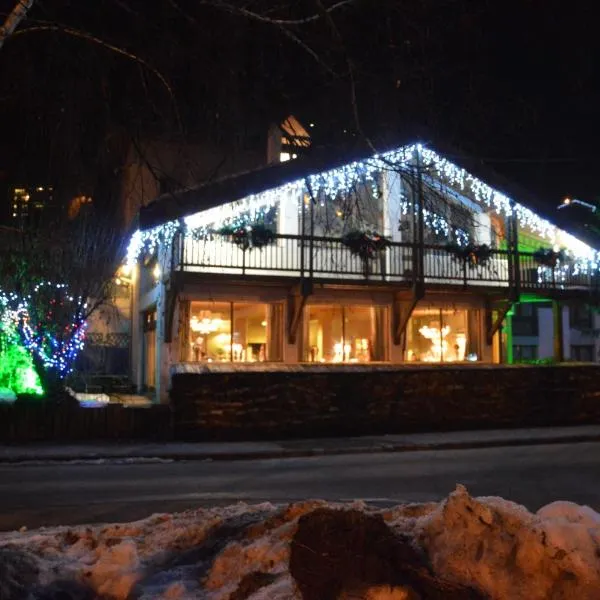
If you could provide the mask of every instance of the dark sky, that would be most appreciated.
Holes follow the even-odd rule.
[[[270,19],[301,18],[333,4],[333,0],[247,0],[215,1],[216,7],[190,0],[39,0],[21,29],[52,26],[60,30],[28,32],[13,38],[0,51],[0,105],[4,133],[0,146],[0,158],[6,177],[99,181],[94,171],[109,168],[115,160],[115,131],[134,136],[149,132],[186,139],[208,136],[228,145],[239,143],[289,111],[315,123],[316,143],[325,144],[365,134],[377,141],[390,140],[418,126],[529,189],[551,207],[566,194],[600,202],[595,166],[600,154],[596,141],[600,130],[599,39],[590,1],[526,0],[413,0],[357,0],[331,13],[331,17],[292,27],[263,22],[238,12],[244,7]],[[67,27],[137,56],[137,61],[93,41],[64,32]],[[155,73],[161,73],[172,89],[172,97]],[[1,0],[2,13],[15,3],[11,0]]]

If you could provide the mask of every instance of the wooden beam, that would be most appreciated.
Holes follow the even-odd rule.
[[[414,286],[412,292],[410,299],[402,300],[396,295],[394,299],[394,318],[393,341],[394,345],[401,345],[408,323],[417,304],[422,297],[419,286]]]
[[[165,312],[165,325],[163,338],[165,343],[169,343],[172,341],[173,331],[173,324],[175,309],[179,295],[179,285],[176,281],[173,273],[167,291],[166,289]]]
[[[513,305],[513,300],[507,300],[505,306],[500,309],[496,321],[490,322],[489,328],[487,332],[487,341],[488,345],[492,345],[494,336],[500,328],[506,317]],[[491,309],[490,312],[491,315]]]
[[[312,294],[312,283],[307,280],[303,280],[299,286],[288,296],[288,344],[295,344],[297,340],[297,331],[302,318],[302,313],[308,297]]]

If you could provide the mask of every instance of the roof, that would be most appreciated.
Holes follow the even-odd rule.
[[[139,227],[144,230],[240,199],[253,194],[257,194],[322,172],[342,167],[354,161],[366,160],[374,156],[374,151],[365,144],[352,148],[311,148],[297,159],[268,166],[200,185],[186,190],[162,195],[140,210]],[[491,169],[480,160],[466,156],[440,142],[435,143],[412,137],[378,150],[381,153],[417,143],[421,143],[499,192],[527,207],[559,228],[567,231],[594,247],[600,246],[600,238],[582,224],[574,222],[566,223],[557,211],[518,185],[508,180]]]

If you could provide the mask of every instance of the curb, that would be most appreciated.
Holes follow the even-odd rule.
[[[413,452],[477,449],[507,447],[571,444],[600,441],[600,434],[560,436],[544,438],[517,438],[510,440],[492,440],[445,442],[424,444],[414,443],[372,445],[363,447],[345,448],[341,447],[328,449],[320,448],[301,450],[285,449],[269,451],[206,453],[142,453],[126,456],[117,456],[109,454],[84,454],[68,456],[60,455],[49,455],[41,457],[19,456],[0,458],[0,464],[21,464],[47,462],[66,463],[78,461],[93,461],[97,460],[122,461],[148,460],[153,459],[179,461],[228,461],[265,460],[365,454],[406,453]]]

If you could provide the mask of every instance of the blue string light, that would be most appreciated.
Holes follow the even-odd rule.
[[[72,372],[74,362],[84,346],[87,326],[86,319],[86,301],[81,297],[75,298],[69,293],[67,284],[57,284],[50,282],[43,282],[34,286],[32,293],[20,298],[17,294],[0,292],[0,318],[5,327],[13,327],[18,333],[20,341],[31,356],[36,356],[48,370],[56,370],[61,378]],[[56,308],[64,309],[66,306],[71,315],[71,321],[65,326],[53,321]],[[63,330],[54,334],[49,330],[56,325]],[[50,301],[43,297],[43,293],[50,293],[55,297]]]

